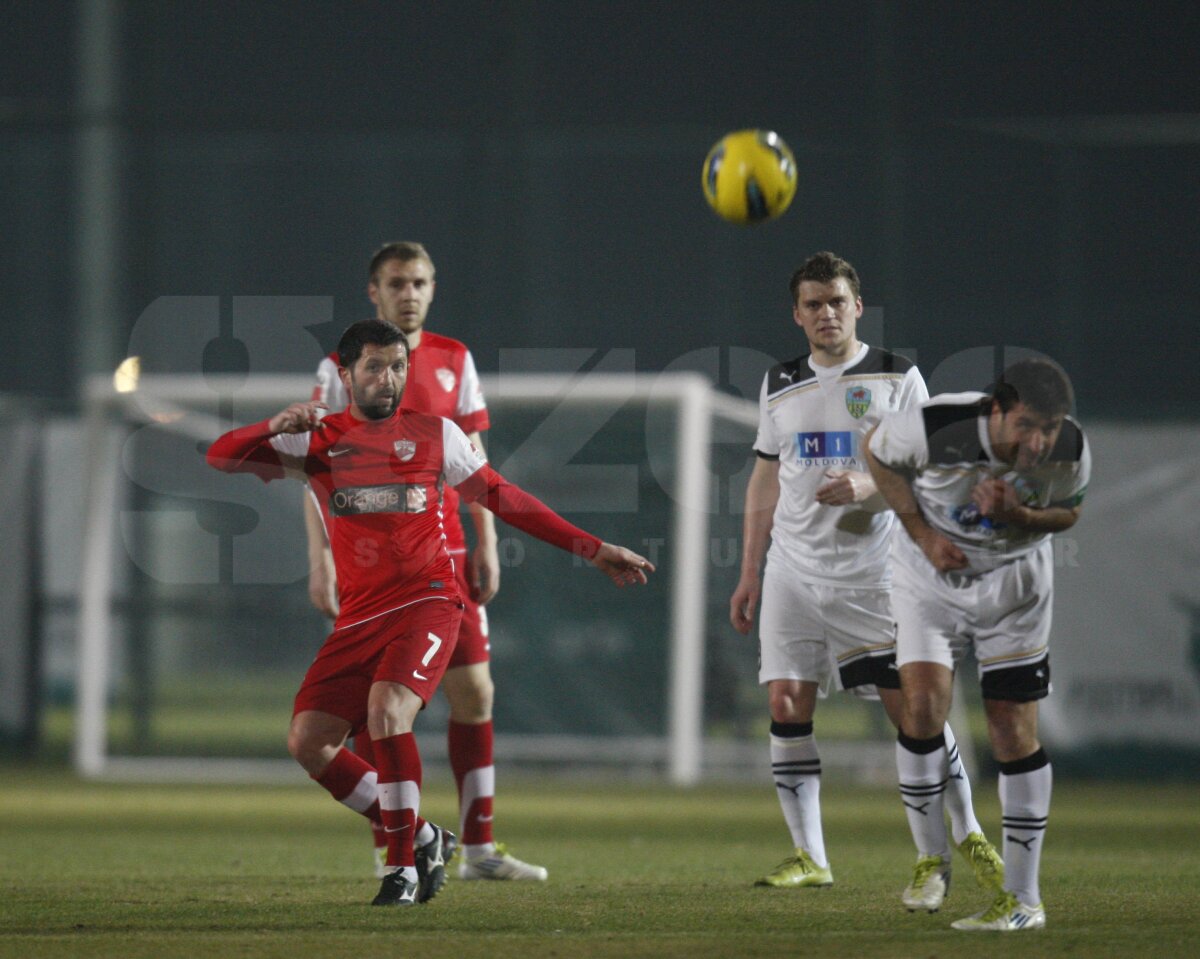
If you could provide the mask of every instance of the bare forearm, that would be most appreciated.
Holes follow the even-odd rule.
[[[316,505],[307,487],[303,494],[303,509],[309,558],[311,563],[315,560],[323,557],[328,545],[327,535]]]
[[[468,502],[467,507],[476,535],[476,542],[482,546],[491,547],[497,545],[497,535],[494,516],[491,512],[477,502]]]
[[[1021,506],[1016,509],[1008,520],[1009,524],[1030,532],[1045,533],[1055,533],[1062,532],[1072,527],[1079,517],[1079,507],[1051,507],[1040,508]]]
[[[770,535],[773,524],[773,510],[761,510],[753,513],[746,511],[743,524],[743,545],[741,563],[741,573],[757,575],[761,569],[770,539]]]
[[[779,498],[778,463],[769,461],[759,460],[747,486],[744,509],[741,574],[758,577],[769,544],[774,514]]]
[[[903,526],[913,540],[919,543],[922,537],[929,534],[932,530],[921,511],[908,479],[905,475],[881,462],[873,455],[868,447],[865,452],[867,463],[877,491],[889,508],[893,510]]]

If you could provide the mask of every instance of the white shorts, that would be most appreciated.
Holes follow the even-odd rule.
[[[898,688],[898,674],[895,667],[895,625],[890,608],[887,588],[856,589],[807,583],[768,564],[764,574],[759,628],[760,642],[759,683],[780,679],[816,682],[824,695],[832,685],[865,698],[878,699],[877,687]]]
[[[1050,637],[1053,591],[1053,550],[1049,539],[1029,553],[992,570],[971,576],[936,572],[925,556],[905,534],[894,538],[892,608],[897,620],[897,663],[935,662],[953,670],[969,646],[974,650],[985,698],[1025,701],[1042,698],[1049,692],[1048,642]]]

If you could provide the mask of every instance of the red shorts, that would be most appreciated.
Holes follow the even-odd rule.
[[[467,553],[457,554],[453,556],[460,593],[464,607],[457,643],[447,669],[488,662],[490,658],[490,650],[486,609],[473,602],[469,597]]]
[[[427,703],[434,693],[453,655],[463,609],[456,600],[430,599],[413,604],[332,633],[326,640],[306,674],[295,699],[293,716],[305,710],[317,710],[343,718],[356,729],[365,728],[370,685],[378,681],[394,682],[408,687]]]

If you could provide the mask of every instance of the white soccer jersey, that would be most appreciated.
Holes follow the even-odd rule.
[[[780,497],[774,516],[768,561],[809,582],[837,586],[886,586],[890,580],[888,553],[894,515],[889,511],[870,513],[857,506],[833,507],[818,504],[814,491],[826,481],[829,469],[867,471],[860,447],[863,438],[885,412],[914,407],[929,397],[918,368],[904,357],[864,345],[854,358],[839,367],[816,367],[808,355],[773,367],[766,375],[761,392],[758,434],[753,448],[760,457],[780,460]]]
[[[882,463],[897,469],[914,471],[913,492],[927,521],[961,548],[971,564],[965,573],[988,571],[1032,551],[1052,534],[1021,529],[981,516],[971,499],[972,489],[985,478],[1001,478],[1015,487],[1023,505],[1039,508],[1054,506],[1074,507],[1082,502],[1090,476],[1091,458],[1087,440],[1076,420],[1065,418],[1057,443],[1046,460],[1033,470],[1018,472],[994,456],[988,435],[990,401],[984,393],[941,394],[918,408],[884,416],[871,441],[871,451]]]

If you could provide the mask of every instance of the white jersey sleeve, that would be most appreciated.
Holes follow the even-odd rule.
[[[1079,431],[1082,447],[1078,460],[1072,464],[1069,474],[1063,478],[1062,482],[1054,484],[1049,492],[1049,506],[1072,508],[1079,506],[1083,501],[1090,479],[1092,461],[1089,441],[1071,417],[1067,421]]]
[[[868,444],[873,456],[887,466],[898,469],[919,469],[927,464],[929,453],[925,430],[922,406],[918,404],[905,409],[884,413]]]
[[[327,356],[320,363],[317,369],[317,381],[312,398],[327,405],[329,413],[339,412],[345,409],[349,403],[349,398],[339,375],[337,365],[331,357]]]
[[[924,381],[916,366],[912,366],[906,372],[895,395],[893,411],[901,411],[917,408],[928,399],[928,392]],[[864,416],[857,431],[857,448],[862,449],[866,444],[866,437],[879,423],[880,416],[889,415],[887,410],[879,413],[874,413]],[[866,472],[867,468],[864,460],[856,467]]]
[[[448,485],[457,486],[463,482],[486,464],[486,459],[454,422],[443,417],[443,475]]]
[[[486,404],[476,367],[471,353],[468,349],[464,354],[455,412],[457,416],[464,417],[485,410]]]
[[[269,439],[269,444],[279,453],[283,455],[302,459],[306,457],[309,449],[312,433],[307,431],[302,433],[285,433],[277,434]]]
[[[931,461],[924,409],[939,405],[956,405],[975,402],[983,398],[985,394],[977,392],[939,394],[931,400],[927,399],[907,409],[884,415],[869,444],[871,452],[880,462],[897,469],[921,469]]]
[[[753,449],[758,453],[777,460],[782,452],[782,446],[774,426],[774,422],[769,412],[768,402],[769,374],[764,378],[760,392],[758,429]]]
[[[930,398],[926,384],[917,367],[913,365],[906,373],[897,399],[897,409],[904,410],[921,405]]]

